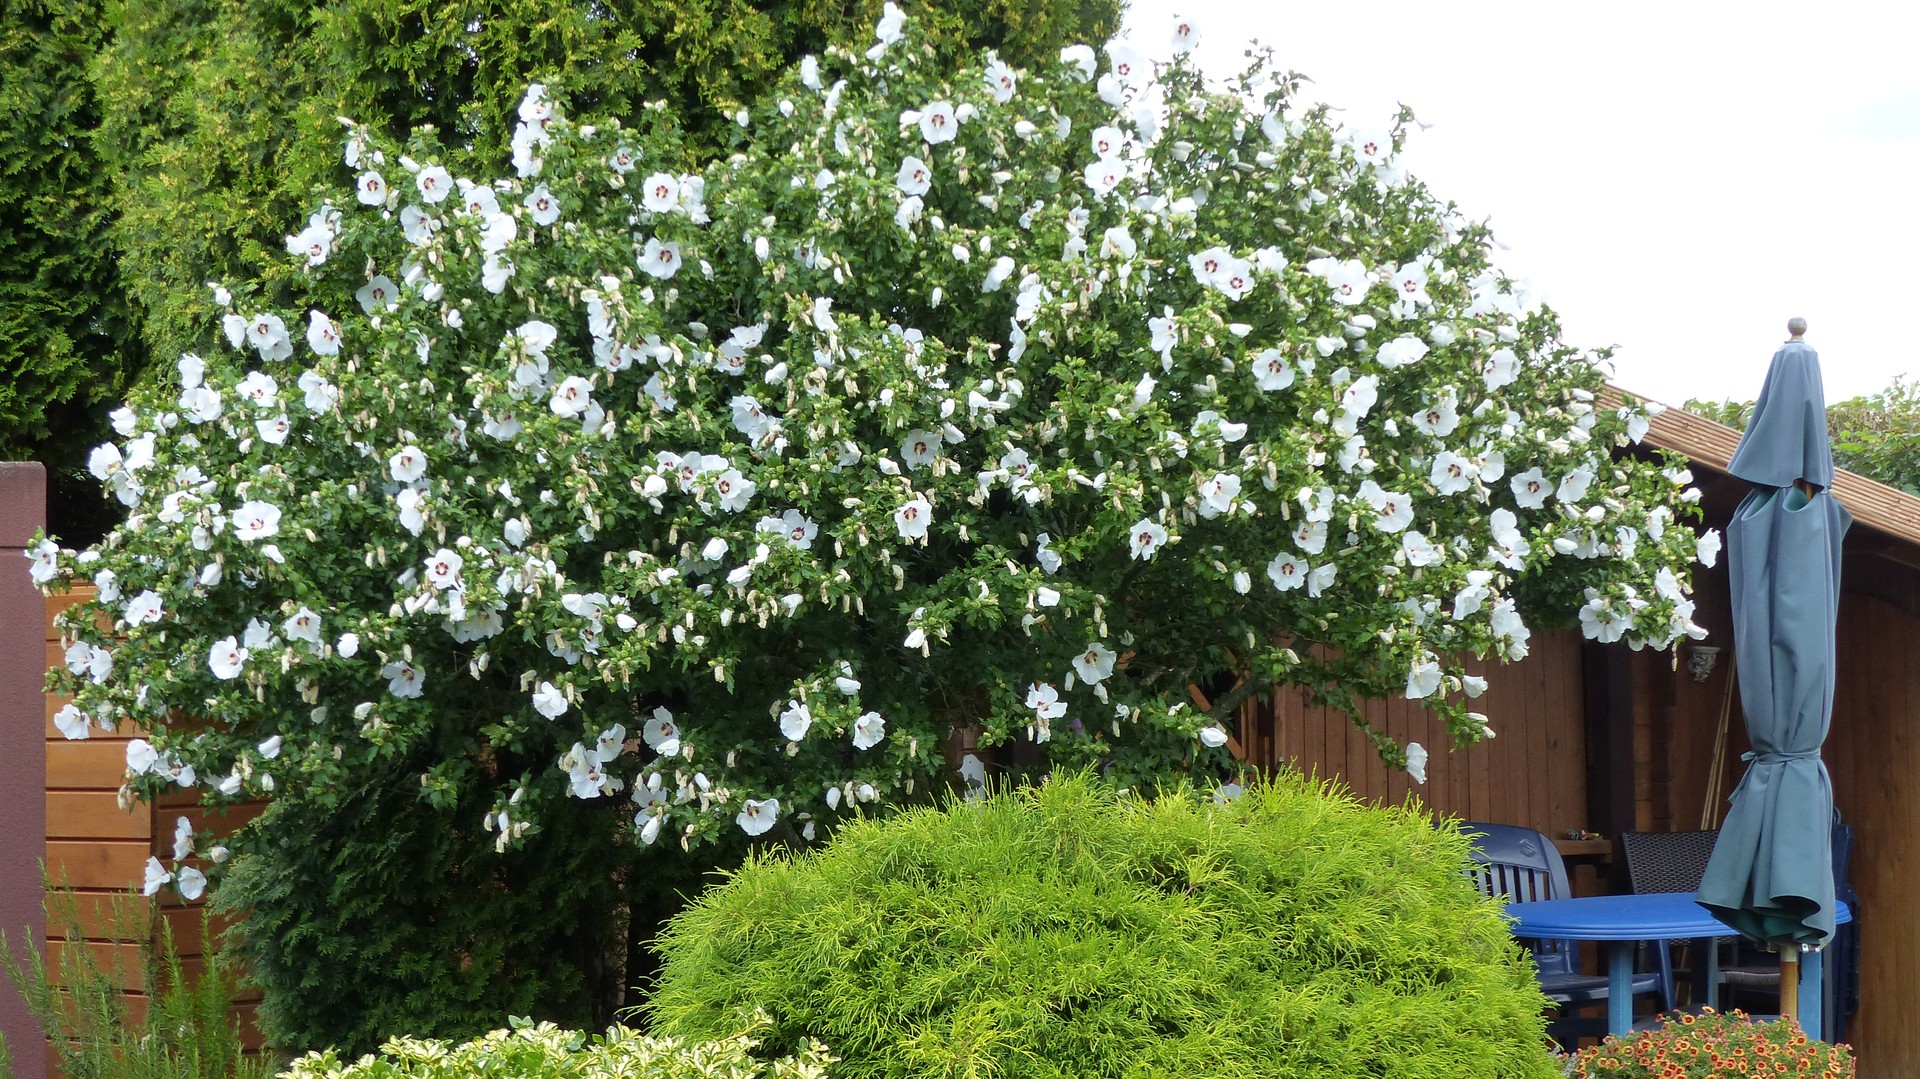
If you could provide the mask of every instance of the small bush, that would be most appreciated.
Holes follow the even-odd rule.
[[[1189,795],[1146,800],[1112,792],[1085,775],[986,799],[849,825],[816,853],[760,855],[674,920],[662,938],[663,977],[647,1008],[662,1033],[706,1037],[767,1015],[766,1046],[785,1052],[818,1034],[843,1057],[835,1073],[848,1078],[1246,1076],[1545,1077],[1559,1073],[1544,1048],[1543,998],[1496,905],[1483,901],[1465,880],[1466,842],[1410,810],[1365,808],[1350,796],[1292,775],[1257,786],[1223,807]]]
[[[1717,1013],[1708,1008],[1703,1014],[1664,1018],[1660,1027],[1623,1038],[1611,1038],[1576,1055],[1574,1075],[1580,1079],[1804,1079],[1853,1079],[1856,1067],[1847,1046],[1810,1041],[1793,1020],[1756,1022],[1740,1011]]]
[[[617,1026],[594,1038],[544,1023],[496,1031],[462,1044],[404,1038],[389,1040],[381,1052],[344,1065],[331,1050],[297,1059],[280,1079],[528,1079],[610,1079],[617,1076],[657,1079],[824,1079],[831,1058],[819,1043],[806,1043],[796,1055],[762,1065],[752,1059],[753,1039],[745,1034],[701,1044],[646,1037]]]

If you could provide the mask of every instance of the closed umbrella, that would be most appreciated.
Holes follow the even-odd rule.
[[[1758,404],[1728,471],[1751,485],[1727,529],[1736,664],[1742,705],[1753,750],[1745,776],[1735,790],[1696,898],[1722,921],[1783,954],[1782,1013],[1792,1014],[1798,948],[1820,946],[1834,933],[1835,905],[1830,850],[1832,792],[1820,751],[1830,725],[1834,687],[1835,630],[1840,586],[1842,539],[1853,518],[1829,493],[1833,476],[1818,355],[1800,339],[1806,324],[1795,318],[1789,341],[1774,355]]]

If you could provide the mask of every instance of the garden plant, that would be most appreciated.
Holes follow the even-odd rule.
[[[1151,800],[1120,793],[1084,774],[1029,788],[849,825],[819,851],[759,855],[675,919],[664,939],[665,973],[646,1010],[660,1031],[707,1038],[765,1015],[767,1047],[777,1052],[819,1036],[843,1059],[834,1072],[849,1079],[952,1077],[1260,1076],[1549,1077],[1559,1073],[1545,1047],[1542,995],[1498,908],[1467,883],[1467,842],[1411,808],[1377,809],[1295,774],[1255,785],[1227,803],[1182,792]]]
[[[178,357],[173,384],[137,392],[90,463],[129,517],[93,549],[34,548],[30,572],[50,592],[90,580],[98,597],[70,610],[60,729],[74,739],[127,719],[152,729],[128,751],[128,790],[142,796],[190,786],[215,802],[269,796],[323,817],[373,780],[400,785],[507,856],[541,847],[588,879],[651,849],[818,838],[850,816],[929,798],[953,770],[979,785],[995,746],[1028,745],[1040,768],[1094,766],[1111,785],[1147,791],[1232,777],[1228,725],[1247,696],[1291,684],[1337,706],[1392,693],[1425,702],[1461,742],[1492,734],[1466,656],[1524,657],[1535,625],[1578,625],[1590,638],[1663,648],[1693,627],[1687,578],[1719,538],[1695,533],[1692,479],[1678,462],[1633,450],[1649,411],[1597,406],[1600,370],[1489,263],[1490,239],[1398,166],[1407,115],[1363,127],[1293,102],[1298,80],[1259,52],[1229,85],[1206,86],[1187,54],[1198,31],[1181,23],[1163,64],[1120,42],[1019,69],[992,54],[941,60],[890,5],[865,50],[832,49],[796,64],[766,97],[735,111],[736,152],[696,170],[673,108],[586,118],[538,83],[522,98],[503,174],[462,174],[433,129],[397,144],[353,121],[340,132],[352,186],[329,193],[285,238],[298,289],[228,279],[209,288],[205,348]],[[202,868],[157,858],[146,883],[200,895]],[[243,873],[257,831],[205,851],[214,876]],[[1419,774],[1426,750],[1368,731],[1383,756]],[[1190,703],[1193,685],[1216,689],[1208,712]]]
[[[171,381],[173,359],[205,337],[202,283],[210,278],[254,280],[277,303],[298,304],[298,272],[279,261],[285,221],[305,211],[315,183],[337,183],[337,116],[344,112],[399,136],[430,123],[447,138],[450,168],[472,160],[491,170],[506,153],[526,83],[540,78],[580,106],[623,116],[648,100],[668,102],[685,123],[695,155],[686,167],[726,153],[740,134],[727,115],[758,98],[800,55],[868,39],[884,0],[821,4],[604,3],[588,0],[278,0],[211,4],[198,0],[14,0],[0,29],[0,105],[24,120],[0,133],[8,180],[0,195],[0,396],[0,458],[40,460],[50,471],[49,531],[83,545],[99,538],[125,511],[100,499],[85,466],[88,449],[109,435],[106,413],[134,384]],[[1120,21],[1115,0],[939,0],[916,7],[918,30],[945,56],[993,46],[1016,63],[1031,63],[1077,40],[1104,40]]]
[[[1793,1020],[1756,1021],[1740,1011],[1718,1012],[1707,1008],[1703,1013],[1664,1017],[1658,1027],[1623,1038],[1610,1038],[1575,1055],[1572,1074],[1583,1079],[1774,1079],[1851,1079],[1856,1071],[1849,1047],[1810,1040]]]
[[[608,1079],[615,1076],[654,1079],[826,1079],[833,1058],[817,1043],[803,1044],[793,1056],[765,1062],[755,1054],[756,1042],[745,1033],[709,1042],[684,1042],[669,1038],[650,1038],[618,1026],[592,1038],[547,1024],[518,1021],[511,1026],[461,1044],[400,1037],[386,1042],[377,1054],[344,1060],[334,1051],[317,1052],[294,1061],[283,1074],[283,1079],[476,1079],[488,1075],[507,1079]]]
[[[270,1060],[247,1052],[233,1008],[237,985],[235,975],[223,962],[211,961],[189,974],[166,919],[153,920],[146,903],[108,901],[93,908],[104,915],[107,934],[119,941],[138,941],[138,969],[128,969],[126,950],[109,947],[106,963],[87,941],[79,898],[69,888],[48,886],[44,908],[47,922],[62,943],[56,952],[41,941],[0,933],[0,969],[47,1035],[52,1057],[64,1079],[267,1079],[275,1072]],[[0,1079],[12,1079],[5,1041],[0,1039]],[[212,919],[203,916],[197,928],[203,939],[213,940]],[[139,1015],[131,1010],[127,986],[140,987]],[[43,1045],[11,1047],[38,1056]]]

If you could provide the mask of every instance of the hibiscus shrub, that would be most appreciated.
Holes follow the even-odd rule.
[[[1179,26],[1171,63],[1151,65],[1127,45],[1070,48],[1045,70],[936,62],[891,4],[872,49],[805,59],[761,105],[740,112],[741,150],[692,174],[668,110],[578,124],[536,85],[522,103],[509,176],[455,177],[430,130],[400,147],[353,126],[344,155],[358,180],[287,241],[306,273],[302,305],[278,308],[243,281],[214,289],[225,338],[178,362],[178,387],[134,400],[91,462],[130,514],[96,549],[30,551],[43,586],[92,579],[100,595],[68,613],[65,734],[131,719],[154,732],[129,750],[129,784],[142,795],[197,784],[216,802],[295,788],[329,798],[402,761],[427,801],[485,827],[501,849],[545,840],[556,798],[604,805],[637,844],[683,848],[742,835],[809,840],[863,803],[923,799],[949,759],[980,780],[963,740],[1040,743],[1044,765],[1093,763],[1123,786],[1212,780],[1232,768],[1221,723],[1248,693],[1299,684],[1336,703],[1400,692],[1434,707],[1463,741],[1487,734],[1464,655],[1524,656],[1532,621],[1580,622],[1595,638],[1661,645],[1692,629],[1686,583],[1697,549],[1684,470],[1614,453],[1646,430],[1644,409],[1595,407],[1601,374],[1488,265],[1489,238],[1395,166],[1400,128],[1350,129],[1292,101],[1296,81],[1260,55],[1232,86],[1204,86]],[[1220,678],[1242,686],[1197,713],[1187,687]],[[1390,761],[1408,749],[1370,731]]]
[[[1085,777],[846,826],[822,850],[757,857],[673,921],[664,937],[664,976],[646,1008],[659,1030],[697,1039],[766,1016],[768,1049],[783,1052],[817,1034],[843,1058],[835,1074],[851,1079],[945,1076],[1249,1076],[1544,1077],[1559,1074],[1544,1047],[1543,997],[1497,906],[1482,899],[1466,880],[1466,842],[1408,809],[1378,809],[1292,774],[1222,804],[1180,793],[1146,801]]]
[[[618,1026],[595,1038],[546,1024],[519,1024],[461,1044],[400,1037],[384,1043],[379,1053],[354,1059],[327,1050],[295,1060],[282,1075],[284,1079],[589,1079],[617,1076],[645,1076],[651,1079],[826,1079],[832,1058],[818,1043],[803,1043],[793,1056],[762,1064],[752,1054],[755,1044],[749,1036],[737,1035],[708,1042],[683,1042],[673,1039],[649,1038]]]

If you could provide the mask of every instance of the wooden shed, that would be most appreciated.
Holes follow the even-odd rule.
[[[1479,703],[1499,736],[1450,754],[1446,732],[1411,701],[1371,702],[1364,718],[1402,741],[1420,741],[1434,750],[1424,787],[1383,766],[1345,714],[1311,706],[1294,690],[1242,713],[1238,742],[1248,761],[1266,769],[1284,764],[1342,779],[1362,796],[1394,804],[1413,794],[1439,816],[1531,826],[1557,839],[1580,871],[1575,888],[1604,888],[1610,838],[1622,830],[1677,831],[1701,828],[1704,807],[1724,801],[1744,771],[1738,756],[1748,748],[1737,696],[1732,697],[1721,780],[1709,791],[1717,732],[1730,692],[1731,620],[1725,559],[1696,575],[1697,621],[1711,632],[1701,644],[1724,649],[1713,669],[1696,678],[1691,647],[1660,653],[1586,643],[1574,632],[1535,633],[1529,658],[1519,664],[1483,666],[1491,688]],[[1845,545],[1834,720],[1825,753],[1839,810],[1856,830],[1851,878],[1859,893],[1862,952],[1861,1005],[1846,1033],[1858,1052],[1862,1079],[1920,1076],[1920,975],[1920,924],[1910,915],[1920,903],[1920,498],[1842,471],[1833,490],[1857,519]],[[1645,443],[1691,457],[1707,525],[1723,530],[1747,485],[1725,473],[1741,432],[1673,409],[1656,419]],[[1598,832],[1599,841],[1565,841],[1567,833]]]

